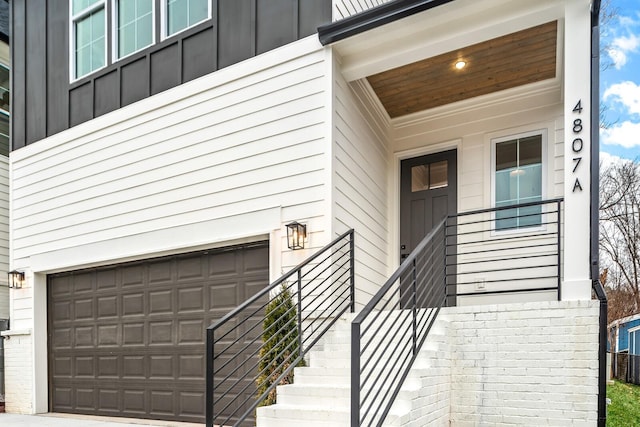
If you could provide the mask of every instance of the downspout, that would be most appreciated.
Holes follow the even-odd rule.
[[[591,184],[591,199],[590,226],[591,232],[590,251],[592,287],[600,303],[599,318],[598,383],[598,427],[606,427],[607,407],[606,399],[607,369],[606,363],[607,357],[606,349],[607,337],[607,316],[608,304],[605,290],[599,280],[599,137],[600,121],[599,112],[600,45],[599,40],[599,21],[601,0],[593,0],[591,12]]]

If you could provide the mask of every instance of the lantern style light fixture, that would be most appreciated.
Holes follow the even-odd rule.
[[[24,272],[20,272],[15,270],[14,271],[8,272],[8,280],[9,288],[13,288],[18,289],[22,288],[25,280],[25,276]]]
[[[306,225],[298,223],[296,220],[286,225],[287,229],[287,240],[288,248],[293,250],[300,249],[304,249],[304,242],[307,235],[306,230]]]

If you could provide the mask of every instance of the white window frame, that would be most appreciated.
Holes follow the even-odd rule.
[[[99,0],[95,3],[74,15],[73,12],[73,0],[69,1],[69,29],[70,41],[69,45],[70,49],[70,79],[72,83],[82,79],[89,75],[94,73],[108,66],[108,54],[109,42],[107,22],[107,16],[108,12],[107,7],[107,0]],[[104,64],[103,66],[81,76],[76,76],[76,22],[99,9],[104,9],[104,15],[105,41]]]
[[[207,17],[202,20],[195,23],[177,32],[170,35],[168,33],[167,23],[168,13],[167,8],[169,0],[161,0],[161,20],[160,24],[161,30],[161,41],[168,39],[186,31],[212,18],[212,1],[207,0]]]
[[[156,19],[156,1],[152,0],[152,36],[151,43],[139,49],[120,57],[118,55],[119,50],[118,35],[118,0],[111,0],[111,15],[112,19],[111,34],[110,38],[112,47],[112,62],[115,63],[131,56],[147,48],[156,44],[156,30],[157,26]]]
[[[636,354],[631,352],[633,348],[631,338],[632,334],[638,333],[636,335],[637,338],[640,338],[640,326],[636,326],[628,330],[628,347],[627,349],[629,354]]]
[[[0,63],[0,67],[6,69],[9,75],[10,75],[10,67],[7,65],[1,62]],[[0,112],[6,113],[5,114],[8,116],[10,116],[10,110],[6,110],[4,108],[0,107]],[[7,89],[7,93],[8,91],[10,96],[11,94],[11,88],[9,84],[9,88]],[[1,93],[0,95],[1,97]],[[10,109],[10,105],[9,108]]]
[[[547,175],[549,161],[547,156],[548,150],[548,128],[540,128],[533,130],[491,138],[491,166],[490,170],[491,204],[492,209],[496,207],[496,148],[498,143],[539,135],[541,135],[541,163],[542,168],[541,175],[542,180],[541,185],[541,202],[547,199]],[[544,204],[542,207],[541,219],[542,225],[511,228],[503,230],[496,230],[494,225],[491,236],[510,234],[523,234],[542,231],[546,231],[546,220],[545,212],[547,208]],[[496,219],[495,210],[491,214],[492,223],[495,224]]]

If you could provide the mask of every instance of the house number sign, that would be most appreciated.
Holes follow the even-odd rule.
[[[572,142],[572,150],[574,154],[573,160],[574,164],[572,172],[575,175],[581,164],[582,158],[582,152],[584,144],[581,137],[583,129],[582,119],[579,117],[573,120],[573,130],[574,138]],[[572,192],[583,191],[583,189],[578,177],[575,177],[575,179]],[[581,115],[583,108],[581,104],[581,98],[576,104],[572,112],[576,115]]]

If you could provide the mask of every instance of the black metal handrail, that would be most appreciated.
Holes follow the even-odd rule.
[[[381,426],[388,415],[395,399],[433,325],[442,306],[456,304],[457,297],[513,293],[554,291],[560,300],[561,260],[562,198],[465,212],[448,216],[431,231],[402,263],[398,269],[352,322],[351,353],[351,426]],[[515,288],[513,282],[520,283]],[[482,285],[489,289],[479,289]]]
[[[538,292],[554,292],[561,300],[561,261],[562,199],[547,200],[465,212],[449,216],[446,223],[447,247],[446,265],[447,297],[452,303],[458,297],[475,297],[484,295],[512,294]]]
[[[444,219],[421,242],[352,322],[351,351],[351,426],[380,426],[385,419],[411,367],[435,320],[439,310],[445,302],[445,272],[446,228]]]
[[[346,310],[354,311],[354,230],[345,233],[207,328],[206,427],[234,425],[256,425],[253,418],[256,407],[302,362],[303,357]],[[285,313],[271,326],[272,338],[282,331],[278,342],[263,342],[265,311],[269,302],[284,292],[290,292],[294,303],[292,307],[280,304]],[[280,373],[276,378],[263,378],[267,371],[258,369],[262,358],[280,359],[280,363],[274,370]],[[289,342],[287,347],[274,357],[273,350],[260,351],[264,347],[272,348]],[[267,389],[258,396],[258,389],[263,384]],[[294,341],[287,339],[297,332],[298,339]]]

